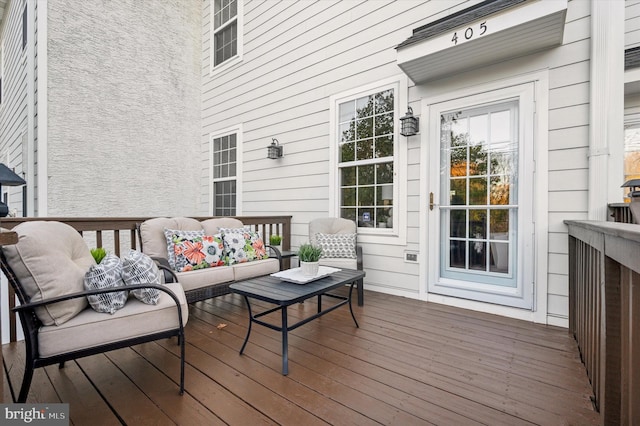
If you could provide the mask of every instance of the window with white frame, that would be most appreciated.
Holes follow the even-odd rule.
[[[236,0],[213,0],[213,31],[212,42],[213,46],[212,57],[212,62],[213,68],[220,66],[233,58],[241,56],[241,10],[241,4]]]
[[[340,216],[355,221],[360,228],[372,228],[376,229],[393,228],[394,200],[394,165],[396,153],[396,130],[395,126],[396,108],[396,88],[391,86],[377,89],[374,91],[339,100],[337,106],[338,179],[340,193],[339,198]]]
[[[214,216],[236,216],[237,190],[237,133],[232,133],[225,135],[212,138],[213,168],[213,198],[212,203]]]

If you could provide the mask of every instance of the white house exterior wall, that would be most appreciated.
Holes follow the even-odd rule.
[[[209,64],[209,0],[204,2],[202,133],[201,144],[206,151],[210,133],[234,123],[242,123],[244,130],[243,214],[293,214],[292,245],[296,246],[307,240],[308,222],[314,218],[329,215],[332,209],[329,204],[330,96],[399,75],[395,47],[411,35],[413,29],[479,2],[475,1],[424,2],[420,1],[384,2],[249,2],[244,4],[244,56],[242,62],[222,72],[211,74]],[[587,219],[587,186],[589,130],[590,1],[569,0],[562,46],[420,86],[409,82],[408,100],[416,115],[420,115],[420,100],[449,91],[536,72],[547,75],[548,92],[544,94],[549,111],[536,111],[548,121],[548,200],[547,229],[539,230],[548,245],[544,283],[546,315],[540,321],[566,326],[568,315],[568,268],[566,219]],[[404,262],[404,251],[425,251],[420,245],[421,222],[420,163],[423,154],[419,136],[407,140],[406,161],[400,166],[406,170],[406,196],[401,201],[406,207],[406,215],[400,223],[406,233],[406,242],[399,244],[364,244],[367,288],[419,298],[422,285],[419,265]],[[266,159],[266,147],[274,136],[284,147],[284,158],[275,161]],[[208,193],[209,182],[203,177],[201,194]]]
[[[193,215],[199,204],[199,160],[200,98],[200,40],[202,29],[202,1],[124,0],[118,2],[58,0],[48,0],[48,55],[46,81],[48,102],[47,143],[48,178],[38,183],[47,187],[48,216],[81,216]]]
[[[15,170],[18,175],[22,176],[23,170],[23,158],[22,141],[26,138],[28,119],[27,96],[28,80],[26,53],[22,48],[22,17],[24,2],[15,0],[8,3],[8,8],[5,12],[0,37],[0,46],[2,50],[3,60],[2,103],[0,107],[0,162]],[[22,187],[4,187],[2,191],[7,191],[9,195],[7,204],[11,210],[16,209],[18,215],[22,217]]]
[[[625,0],[625,49],[636,47],[640,44],[640,1],[636,0]]]

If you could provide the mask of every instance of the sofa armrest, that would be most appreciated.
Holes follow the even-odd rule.
[[[274,246],[267,244],[265,244],[265,248],[266,247],[275,253],[275,257],[278,259],[279,265],[279,270],[282,271],[283,269],[283,262],[282,255],[278,248]]]
[[[178,279],[175,273],[170,266],[166,258],[156,257],[151,257],[163,274],[164,282],[167,283],[178,282]]]

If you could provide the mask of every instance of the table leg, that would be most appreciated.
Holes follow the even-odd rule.
[[[281,309],[282,317],[282,375],[288,375],[288,327],[287,310],[287,306],[283,306]]]
[[[351,281],[348,299],[348,303],[351,315],[357,328],[359,328],[359,325],[355,317],[352,307],[352,293],[355,282],[356,281],[352,282]]]
[[[242,355],[245,348],[249,338],[251,332],[253,320],[253,317],[249,300],[247,296],[243,296],[246,302],[249,314],[249,321],[247,333],[244,342],[240,351],[240,355],[241,353]]]
[[[322,310],[322,295],[318,295],[317,298],[317,311],[319,314]]]

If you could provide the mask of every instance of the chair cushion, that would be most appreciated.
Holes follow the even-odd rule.
[[[342,218],[331,217],[327,218],[321,218],[312,220],[309,224],[309,240],[312,245],[317,245],[316,238],[316,234],[320,233],[327,234],[341,234],[346,233],[355,234],[357,230],[356,225],[354,221]]]
[[[72,293],[84,290],[83,280],[86,273],[95,262],[86,243],[77,231],[71,226],[56,221],[34,221],[21,224],[12,229],[19,235],[18,244],[2,247],[9,265],[24,288],[25,292],[32,302]],[[36,310],[37,317],[46,325],[62,325],[89,306],[85,297],[45,306]]]
[[[357,259],[345,258],[321,258],[318,263],[322,266],[329,266],[341,269],[349,269],[358,270]]]
[[[356,233],[331,234],[317,233],[315,236],[317,245],[322,249],[321,258],[349,258],[356,259]]]
[[[107,254],[99,264],[91,266],[84,277],[84,290],[94,290],[110,288],[124,288],[125,284],[122,278],[123,265],[121,259],[112,254]],[[125,290],[86,296],[90,305],[96,312],[113,314],[124,306],[128,297],[128,292]]]
[[[39,348],[40,356],[47,357],[76,350],[85,349],[128,339],[177,328],[179,325],[174,300],[167,294],[162,291],[157,305],[147,305],[134,298],[130,298],[124,307],[111,315],[106,315],[87,308],[70,320],[59,326],[42,326],[39,332]],[[178,298],[182,307],[183,324],[187,324],[188,316],[188,308],[182,287],[179,283],[165,284]]]
[[[164,229],[192,230],[202,230],[203,228],[198,220],[191,218],[179,217],[173,218],[155,218],[144,221],[140,226],[140,238],[142,246],[142,251],[146,254],[152,257],[156,257],[168,259],[167,244],[166,237],[164,233]]]
[[[122,278],[126,286],[149,284],[155,284],[160,285],[162,280],[159,270],[155,262],[148,256],[136,250],[131,249],[124,257],[122,263]],[[144,303],[153,305],[157,304],[161,291],[153,288],[131,290],[134,297]]]

